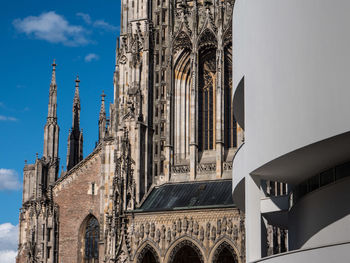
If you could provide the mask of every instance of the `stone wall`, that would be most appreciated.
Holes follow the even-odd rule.
[[[228,245],[235,256],[237,262],[244,262],[244,218],[242,213],[236,208],[211,209],[192,210],[171,211],[129,214],[128,219],[129,223],[128,228],[128,236],[120,254],[129,259],[129,262],[142,262],[143,256],[150,248],[158,258],[159,262],[170,262],[174,256],[177,248],[185,243],[195,248],[202,257],[203,262],[213,262],[215,258],[215,254],[220,245]]]

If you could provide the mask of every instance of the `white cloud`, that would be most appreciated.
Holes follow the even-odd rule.
[[[119,27],[113,25],[103,20],[98,20],[94,21],[92,20],[90,15],[85,13],[80,13],[82,12],[76,14],[76,15],[82,18],[86,24],[91,25],[95,28],[104,29],[102,30],[111,31],[115,31],[119,29]]]
[[[92,22],[91,18],[89,14],[78,12],[80,13],[75,14],[80,17],[84,20],[85,23],[89,24],[93,23]]]
[[[0,250],[0,254],[1,262],[4,263],[15,263],[16,255],[17,255],[17,251],[15,250]]]
[[[87,62],[90,62],[94,60],[98,60],[99,58],[99,56],[98,55],[93,53],[90,53],[86,55],[84,59],[86,63]]]
[[[21,187],[21,183],[19,182],[19,178],[17,172],[13,170],[9,169],[5,169],[1,168],[0,171],[0,190],[16,190],[20,188]],[[0,244],[0,249],[1,247],[1,242]],[[1,234],[0,232],[0,236],[1,238]]]
[[[110,24],[103,20],[96,20],[93,24],[93,25],[95,28],[99,28],[103,29],[107,31],[114,31],[118,30],[118,27]]]
[[[0,115],[0,121],[18,121],[18,119],[13,117],[8,116]]]
[[[78,46],[87,44],[90,42],[86,36],[87,32],[82,26],[72,25],[61,15],[57,14],[53,11],[43,13],[38,16],[29,16],[22,19],[18,18],[13,21],[13,25],[19,32],[24,33],[29,36],[34,36],[35,38],[47,41],[51,43],[61,43],[68,46]]]
[[[19,225],[15,226],[10,223],[3,223],[5,224],[0,224],[0,254],[1,262],[4,263],[15,263],[15,258],[17,254],[18,238],[18,226]]]

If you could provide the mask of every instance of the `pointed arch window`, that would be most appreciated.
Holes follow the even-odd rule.
[[[213,77],[211,72],[205,71],[203,75],[203,84],[199,92],[199,113],[200,145],[201,150],[210,150],[214,148],[214,117],[213,119],[214,111],[214,107],[215,101],[214,103],[215,96],[213,86]]]
[[[84,239],[85,245],[85,262],[88,263],[97,263],[98,261],[99,255],[98,251],[99,233],[99,224],[96,218],[95,217],[91,217],[88,221],[86,226],[85,235],[85,241]]]
[[[216,113],[215,109],[216,105],[216,80],[217,76],[216,67],[216,50],[213,46],[205,49],[200,52],[199,63],[199,81],[198,104],[198,145],[200,151],[209,150],[215,149],[215,125]]]
[[[224,142],[226,148],[232,148],[237,147],[237,122],[234,116],[233,111],[233,104],[232,106],[233,99],[233,95],[232,72],[232,43],[230,43],[225,47],[224,66],[224,123]]]

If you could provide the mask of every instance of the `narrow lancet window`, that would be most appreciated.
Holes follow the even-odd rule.
[[[91,217],[87,223],[85,234],[85,262],[88,263],[93,263],[98,262],[99,253],[98,252],[99,232],[99,224],[96,218],[95,217]]]

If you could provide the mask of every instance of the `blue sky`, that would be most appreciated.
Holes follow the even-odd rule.
[[[72,112],[72,105],[76,75],[79,74],[80,81],[81,111],[81,126],[84,136],[84,156],[88,155],[93,149],[98,136],[98,129],[97,124],[100,105],[100,95],[103,89],[107,95],[106,101],[111,103],[113,94],[113,75],[115,60],[115,48],[116,38],[119,33],[120,9],[120,1],[104,0],[105,1],[80,0],[68,1],[62,0],[58,1],[26,0],[19,1],[13,0],[1,5],[0,12],[0,39],[1,43],[0,56],[0,205],[0,246],[2,235],[1,231],[9,231],[18,224],[18,215],[22,197],[22,171],[25,159],[30,163],[34,162],[36,153],[42,156],[43,146],[43,129],[46,121],[49,85],[51,78],[51,64],[55,57],[57,66],[58,104],[58,121],[60,128],[60,151],[61,165],[66,165],[66,152],[68,131],[71,126]]]

